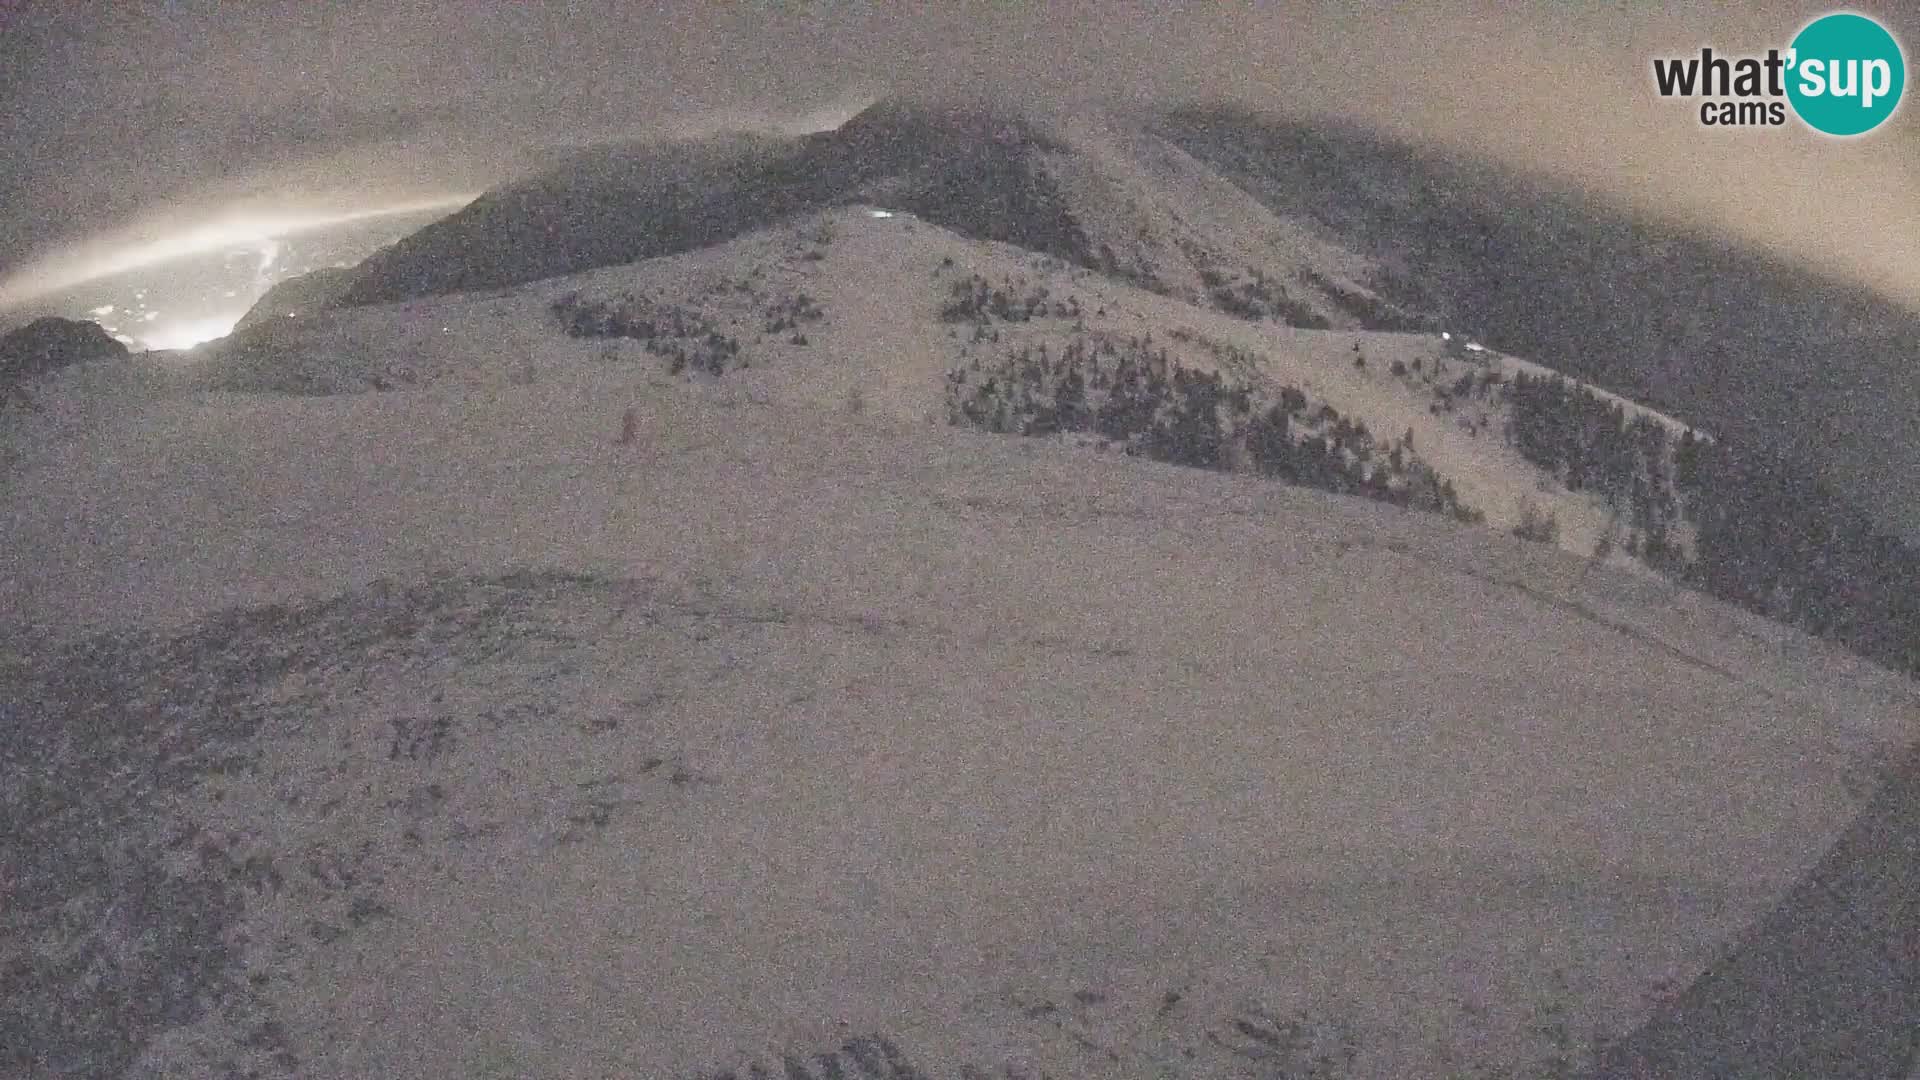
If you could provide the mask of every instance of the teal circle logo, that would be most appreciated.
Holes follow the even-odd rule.
[[[1889,118],[1897,108],[1904,89],[1905,61],[1900,45],[1887,30],[1871,18],[1851,13],[1834,13],[1816,19],[1801,30],[1791,44],[1787,93],[1795,112],[1812,128],[1832,136],[1854,136],[1873,130]]]

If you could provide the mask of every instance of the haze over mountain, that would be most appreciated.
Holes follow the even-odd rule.
[[[1137,101],[1220,96],[1263,111],[1302,110],[1349,119],[1431,145],[1476,149],[1501,161],[1557,175],[1594,193],[1697,222],[1920,303],[1909,252],[1920,248],[1916,131],[1904,123],[1843,147],[1794,131],[1704,133],[1686,104],[1654,95],[1648,61],[1711,45],[1732,56],[1784,46],[1811,9],[1773,0],[1740,5],[1609,5],[1577,10],[1546,0],[1491,5],[1452,0],[1373,10],[1330,1],[1177,9],[1129,0],[1073,0],[1033,7],[918,4],[761,10],[720,18],[705,2],[584,0],[559,7],[509,5],[482,19],[464,5],[343,0],[325,7],[223,8],[133,0],[114,5],[15,4],[5,15],[0,87],[15,153],[0,166],[0,272],[133,219],[277,195],[288,202],[343,195],[381,202],[498,184],[524,163],[582,139],[703,132],[831,114],[893,89],[982,92],[1000,100],[1056,105],[1099,95]]]

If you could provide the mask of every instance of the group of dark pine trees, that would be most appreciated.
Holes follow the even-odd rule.
[[[1627,551],[1644,562],[1712,595],[1829,639],[1890,668],[1920,674],[1920,555],[1877,527],[1866,513],[1775,451],[1685,432],[1676,439],[1664,424],[1557,376],[1518,373],[1502,387],[1509,406],[1508,438],[1520,453],[1572,491],[1589,491],[1614,508],[1628,528]],[[1091,433],[1154,460],[1206,469],[1242,469],[1294,483],[1478,522],[1485,519],[1413,453],[1411,436],[1380,443],[1365,426],[1287,386],[1274,390],[1179,365],[1149,337],[1117,342],[1080,333],[1055,355],[1043,344],[977,358],[948,374],[949,420],[989,431],[1035,435],[1070,432]],[[739,343],[683,309],[640,303],[591,303],[571,296],[554,303],[553,316],[575,337],[632,337],[669,361],[676,373],[690,367],[718,374],[739,363]],[[942,319],[977,324],[1062,317],[1084,328],[1077,299],[1056,300],[1043,286],[1019,291],[976,277],[956,282]],[[784,329],[819,317],[817,306],[803,303],[769,315]],[[1680,524],[1692,527],[1691,551],[1680,542]]]
[[[1556,477],[1570,492],[1588,491],[1600,497],[1628,523],[1627,550],[1655,568],[1675,568],[1687,559],[1674,537],[1681,510],[1676,473],[1695,473],[1703,443],[1689,430],[1676,442],[1662,422],[1641,413],[1629,418],[1623,405],[1555,376],[1535,376],[1519,371],[1507,384],[1510,441],[1526,460]]]
[[[1511,385],[1511,437],[1518,450],[1535,464],[1554,473],[1571,490],[1595,490],[1632,521],[1635,551],[1642,559],[1709,594],[1821,636],[1892,669],[1920,674],[1920,555],[1877,527],[1866,513],[1776,451],[1686,432],[1675,440],[1662,424],[1642,416],[1629,421],[1622,407],[1556,376],[1518,376]],[[1693,551],[1681,551],[1673,540],[1674,526],[1682,520],[1693,528]]]
[[[950,372],[947,390],[950,421],[992,432],[1037,435],[1070,432],[1095,434],[1143,457],[1205,469],[1243,469],[1294,483],[1450,515],[1464,521],[1484,520],[1480,513],[1462,504],[1451,482],[1440,478],[1414,454],[1409,439],[1380,445],[1365,426],[1324,405],[1311,409],[1304,393],[1290,385],[1273,392],[1177,364],[1148,337],[1119,342],[1076,337],[1055,356],[1044,343],[977,359]]]
[[[1523,456],[1572,491],[1589,491],[1615,509],[1627,527],[1626,550],[1643,562],[1708,593],[1836,642],[1885,666],[1920,674],[1920,555],[1877,528],[1864,512],[1775,452],[1684,432],[1676,438],[1665,424],[1557,376],[1517,373],[1502,389],[1509,405],[1509,440]],[[1484,519],[1413,453],[1410,437],[1379,443],[1365,426],[1287,386],[1274,391],[1179,365],[1149,337],[1119,341],[1081,336],[1054,354],[1044,343],[977,358],[950,372],[947,393],[950,420],[988,431],[1037,435],[1064,432],[1091,433],[1153,460],[1207,469],[1245,469],[1300,485],[1372,498],[1472,522]],[[955,321],[1004,309],[1026,318],[1047,302],[1044,297],[1002,298],[972,289],[954,308]],[[1691,528],[1691,548],[1683,542],[1682,524]]]
[[[678,375],[690,368],[717,376],[732,368],[743,367],[738,339],[723,334],[703,317],[676,305],[658,306],[643,298],[629,297],[621,302],[589,301],[570,293],[551,304],[551,313],[568,335],[580,338],[624,338],[640,341],[647,351],[666,360],[671,374]]]

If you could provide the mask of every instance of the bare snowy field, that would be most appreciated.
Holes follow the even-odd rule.
[[[798,1076],[1441,1076],[1571,1061],[1645,1017],[1662,988],[1689,982],[1813,863],[1861,805],[1885,761],[1918,736],[1906,682],[1707,599],[1486,530],[1274,484],[740,392],[543,359],[533,382],[307,398],[95,388],[53,394],[40,442],[16,440],[0,513],[0,610],[8,615],[0,838],[0,1067],[30,1075],[409,1077]],[[614,444],[628,406],[640,437]]]

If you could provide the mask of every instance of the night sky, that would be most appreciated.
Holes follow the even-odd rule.
[[[1080,97],[1148,101],[1225,96],[1279,112],[1343,114],[1412,138],[1470,147],[1578,180],[1611,197],[1720,227],[1920,302],[1920,137],[1910,102],[1880,133],[1845,143],[1800,128],[1706,133],[1686,103],[1662,102],[1651,91],[1650,58],[1694,52],[1707,43],[1738,54],[1784,45],[1807,19],[1828,9],[1766,2],[1729,17],[1719,5],[1676,5],[1655,14],[1627,4],[1437,3],[1355,14],[1339,3],[1289,5],[1286,12],[1218,5],[1176,15],[1155,4],[1077,0],[1040,4],[945,3],[865,5],[357,0],[227,3],[138,0],[0,0],[0,306],[17,306],[54,284],[97,275],[107,260],[236,215],[287,222],[469,195],[581,142],[752,125],[798,131],[827,126],[896,88],[957,89],[1058,103]],[[271,229],[227,238],[192,257],[245,251],[262,258]],[[1920,17],[1863,7],[1908,42],[1920,40]]]

